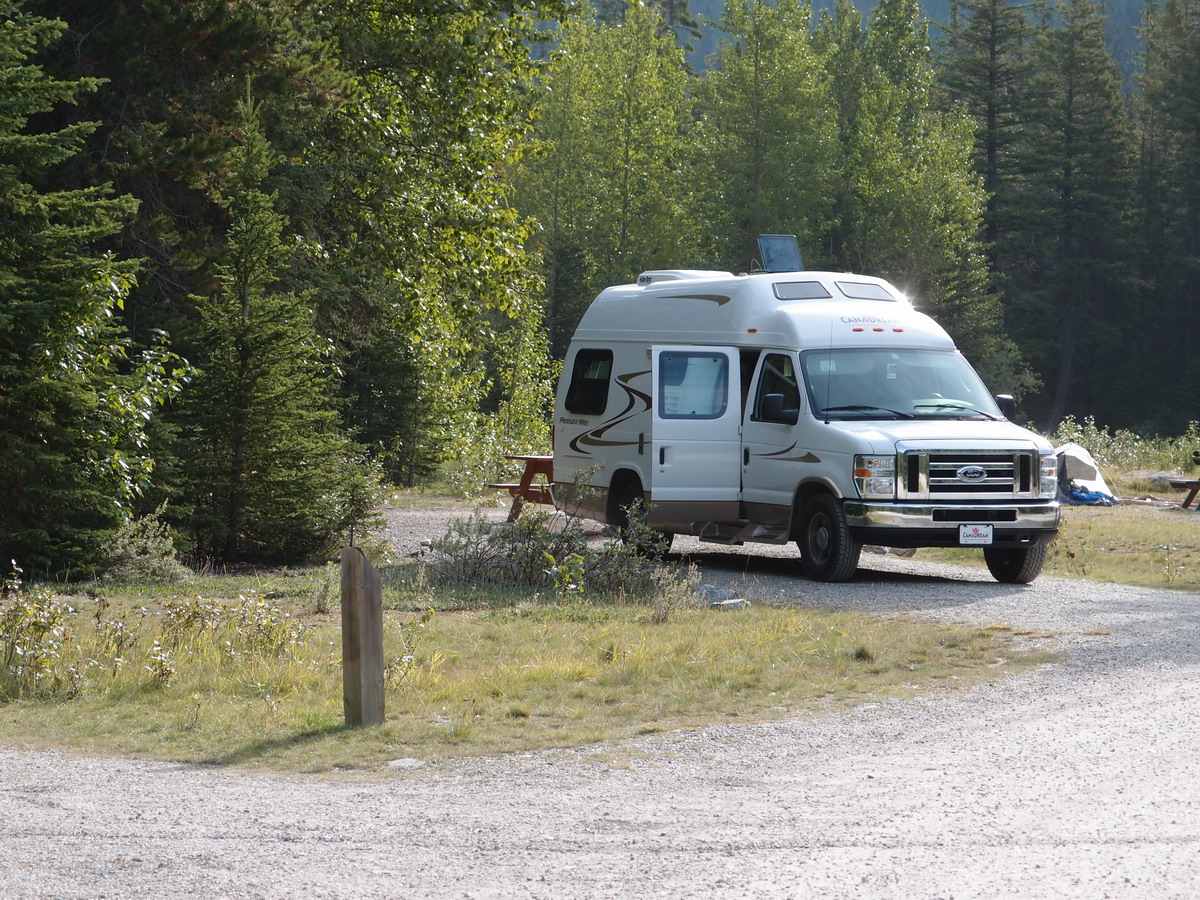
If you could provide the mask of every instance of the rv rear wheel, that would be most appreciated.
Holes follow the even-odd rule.
[[[1042,569],[1048,553],[1048,545],[1043,543],[1031,546],[1016,548],[989,547],[984,549],[984,556],[987,567],[997,582],[1028,584],[1037,578]]]
[[[644,493],[640,481],[635,477],[626,477],[610,489],[608,516],[608,522],[618,534],[623,535],[628,531],[630,523],[629,508],[640,501],[644,507]]]
[[[636,505],[638,513],[644,521],[647,511],[645,496],[640,480],[635,477],[631,477],[619,482],[610,492],[608,523],[620,538],[628,543],[633,533],[630,528],[629,510]],[[675,533],[658,529],[651,529],[658,539],[649,539],[644,531],[634,537],[637,542],[646,545],[639,548],[648,556],[657,558],[669,552]]]
[[[842,582],[851,579],[857,568],[862,545],[851,538],[847,521],[839,502],[827,493],[811,498],[804,507],[799,542],[803,565],[806,573],[812,580],[827,582]]]

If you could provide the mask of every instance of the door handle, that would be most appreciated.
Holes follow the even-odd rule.
[[[665,453],[666,447],[660,447],[659,456],[659,465],[665,465]]]
[[[743,448],[743,465],[748,465],[750,460],[750,452],[748,448]]]

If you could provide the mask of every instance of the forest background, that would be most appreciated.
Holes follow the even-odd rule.
[[[689,46],[705,31],[683,0],[567,4],[556,0],[0,0],[0,553],[30,574],[58,577],[95,574],[134,527],[145,537],[174,530],[193,564],[317,559],[367,520],[385,485],[418,485],[436,477],[465,491],[494,478],[506,452],[546,450],[553,380],[574,324],[598,289],[660,266],[749,270],[758,232],[797,233],[808,265],[887,276],[946,327],[994,390],[1017,394],[1030,421],[1047,431],[1067,415],[1146,433],[1180,433],[1194,417],[1200,358],[1189,350],[1200,264],[1200,29],[1194,0],[1148,4],[1133,65],[1123,71],[1105,39],[1103,12],[1090,0],[962,0],[935,32],[916,0],[882,0],[865,16],[846,0],[816,13],[802,0],[725,2],[717,49],[698,67]]]

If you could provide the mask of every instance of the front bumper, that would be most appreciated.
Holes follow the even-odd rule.
[[[1016,547],[1048,543],[1057,534],[1060,518],[1060,508],[1057,502],[1021,505],[979,504],[965,505],[943,504],[870,503],[859,501],[846,501],[844,508],[852,537],[860,542],[902,548],[933,547],[959,547],[959,526],[963,524],[989,524],[993,526],[993,546]]]

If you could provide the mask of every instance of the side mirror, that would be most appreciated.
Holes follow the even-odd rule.
[[[784,409],[784,394],[772,393],[763,396],[760,412],[760,418],[765,421],[782,424],[795,425],[798,421],[799,409]]]
[[[1013,396],[1008,394],[996,394],[995,399],[1001,411],[1006,418],[1010,420],[1015,419],[1016,411],[1016,405]]]

